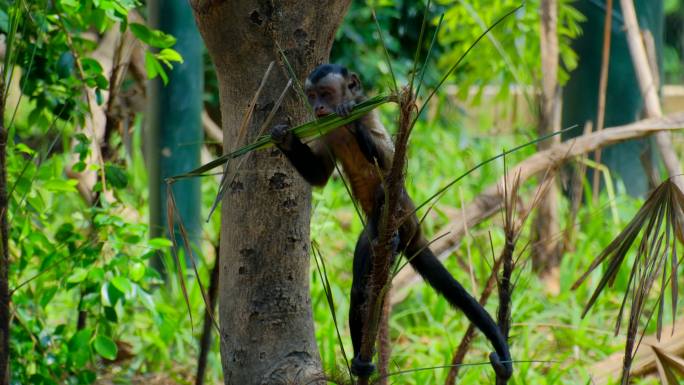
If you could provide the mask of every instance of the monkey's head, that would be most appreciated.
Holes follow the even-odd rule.
[[[336,107],[342,104],[354,101],[361,96],[363,92],[359,78],[356,74],[348,71],[345,67],[334,64],[322,64],[314,69],[306,79],[304,89],[309,102],[313,108],[317,118],[332,113],[336,111]]]

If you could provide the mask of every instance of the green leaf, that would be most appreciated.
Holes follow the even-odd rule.
[[[56,192],[77,192],[76,186],[79,182],[76,180],[53,179],[46,181],[43,185],[46,190]]]
[[[47,128],[50,124],[48,119],[44,113],[44,110],[41,108],[36,108],[29,113],[28,120],[28,125],[36,127],[43,129]]]
[[[103,74],[103,68],[100,63],[96,60],[91,58],[81,58],[81,64],[86,75],[90,76],[94,76],[98,74]]]
[[[69,351],[74,352],[79,350],[88,349],[89,343],[93,330],[89,328],[84,328],[73,335],[68,344],[69,348]]]
[[[95,91],[97,92],[100,89],[108,89],[109,87],[109,82],[107,78],[102,74],[97,74],[94,78],[95,86],[99,89]],[[98,97],[103,100],[104,100],[103,96],[101,95]],[[102,102],[98,102],[99,105]]]
[[[72,167],[72,171],[75,172],[79,173],[84,171],[86,167],[86,163],[82,161],[79,161],[75,163],[74,164]]]
[[[55,234],[55,238],[58,242],[63,243],[73,239],[71,238],[74,237],[74,227],[72,223],[67,222],[60,225]]]
[[[25,144],[23,143],[17,143],[14,148],[15,148],[15,151],[20,152],[26,154],[30,156],[33,156],[36,152]]]
[[[167,66],[171,67],[171,62],[178,62],[183,63],[183,58],[178,52],[174,50],[169,48],[165,48],[160,51],[156,56],[159,60],[164,61]]]
[[[150,246],[156,249],[162,249],[167,248],[172,246],[172,242],[169,239],[165,238],[157,237],[159,238],[154,238],[149,240],[148,243]]]
[[[104,315],[105,317],[109,322],[116,323],[118,322],[118,316],[115,309],[113,307],[105,306],[104,309]]]
[[[75,60],[73,54],[69,51],[64,51],[60,56],[56,65],[57,67],[57,73],[60,78],[66,78],[70,76],[73,72],[75,67]]]
[[[72,274],[71,274],[67,280],[68,283],[78,283],[82,282],[87,278],[88,272],[86,269],[82,268],[75,268]]]
[[[116,359],[118,349],[115,343],[108,337],[102,335],[98,335],[95,339],[93,345],[94,348],[97,353],[104,358],[111,360]]]
[[[61,0],[59,3],[64,7],[70,8],[73,10],[78,10],[80,7],[80,5],[79,1],[75,0]]]
[[[93,26],[95,28],[101,33],[105,32],[108,26],[107,19],[107,15],[105,11],[101,9],[94,9],[91,16],[90,22]]]
[[[82,384],[90,384],[94,383],[97,378],[96,373],[92,371],[88,370],[84,370],[84,371],[78,373],[79,383]]]
[[[128,177],[126,173],[123,168],[117,165],[109,164],[105,164],[105,173],[106,179],[111,186],[117,189],[125,188],[128,184]]]
[[[86,144],[90,144],[91,142],[90,138],[89,137],[82,133],[78,133],[74,135],[74,138],[80,143]]]
[[[104,100],[101,89],[100,88],[96,88],[95,91],[96,101],[97,105],[101,106],[104,102]]]
[[[176,43],[176,38],[159,30],[154,30],[149,28],[145,25],[137,23],[131,23],[129,26],[132,33],[143,42],[152,47],[161,48],[168,48],[172,46]]]
[[[137,23],[131,23],[130,22],[129,27],[131,31],[137,38],[146,43],[150,40],[151,34],[151,32],[149,28],[145,25]]]
[[[156,56],[146,51],[145,56],[145,65],[148,77],[151,79],[157,76],[161,77],[164,84],[166,85],[168,81],[168,77],[164,69],[159,61]]]
[[[57,286],[52,286],[46,287],[44,286],[40,295],[39,304],[43,307],[47,306],[54,297],[57,292]]]
[[[129,274],[132,281],[138,282],[144,277],[146,268],[144,264],[139,262],[136,262],[131,265],[129,269]]]
[[[97,283],[101,282],[104,278],[105,274],[104,269],[100,267],[95,267],[97,268],[92,268],[88,273],[88,279],[92,282],[97,282]]]
[[[155,78],[159,73],[158,70],[161,66],[160,66],[156,57],[152,54],[146,51],[145,56],[145,66],[148,78],[151,79]]]
[[[105,285],[106,289],[106,293],[108,302],[109,301],[108,305],[114,306],[118,301],[122,301],[122,303],[125,299],[125,293],[122,292],[118,289],[112,284]]]
[[[46,193],[38,191],[33,192],[37,195],[28,195],[26,198],[29,206],[36,210],[36,212],[45,214],[45,210],[47,209],[47,203],[43,195]]]
[[[158,62],[157,63],[159,66],[158,70],[157,68],[158,73],[162,80],[164,85],[168,84],[168,76],[165,71]]]
[[[126,294],[132,291],[132,285],[129,279],[125,277],[121,276],[116,276],[118,277],[114,277],[111,281],[112,285],[121,292],[125,294]]]

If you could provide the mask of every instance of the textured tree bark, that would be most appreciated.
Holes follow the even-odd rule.
[[[541,24],[540,43],[542,66],[542,89],[539,128],[538,132],[540,136],[549,134],[558,130],[560,125],[560,95],[557,77],[559,57],[557,28],[558,18],[558,6],[556,0],[541,0]],[[558,200],[558,190],[554,181],[543,197],[540,197],[537,216],[534,223],[534,239],[532,245],[532,257],[534,268],[543,274],[560,263],[559,247]],[[547,150],[560,140],[557,136],[552,139],[540,142],[537,147],[539,151]]]
[[[314,333],[309,288],[309,246],[310,188],[276,149],[254,153],[229,165],[229,175],[234,175],[222,203],[219,312],[221,328],[221,350],[225,384],[297,384],[318,383],[322,375]],[[264,0],[191,0],[198,26],[216,68],[220,93],[224,148],[226,152],[252,141],[259,135],[259,129],[287,82],[287,74],[278,47],[283,50],[297,77],[301,81],[315,65],[327,60],[335,32],[349,5],[349,0],[324,2]],[[274,123],[289,122],[293,124],[304,122],[307,115],[304,102],[298,100],[294,91],[289,92]],[[256,103],[253,117],[242,138],[238,131],[241,121],[270,61],[277,61],[277,66]]]

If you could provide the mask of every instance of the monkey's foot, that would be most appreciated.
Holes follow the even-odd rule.
[[[358,377],[368,377],[374,373],[376,369],[375,365],[371,362],[367,362],[363,361],[357,356],[352,359],[351,370],[352,374]]]

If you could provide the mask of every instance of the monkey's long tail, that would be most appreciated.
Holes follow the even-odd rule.
[[[407,250],[406,255],[411,257],[410,264],[437,292],[444,296],[451,305],[459,308],[474,325],[482,331],[492,344],[495,350],[490,355],[490,360],[494,369],[499,377],[507,379],[512,375],[512,364],[508,346],[499,328],[492,318],[476,299],[469,294],[465,289],[450,273],[428,247],[416,243],[420,245],[413,245],[412,250]]]

